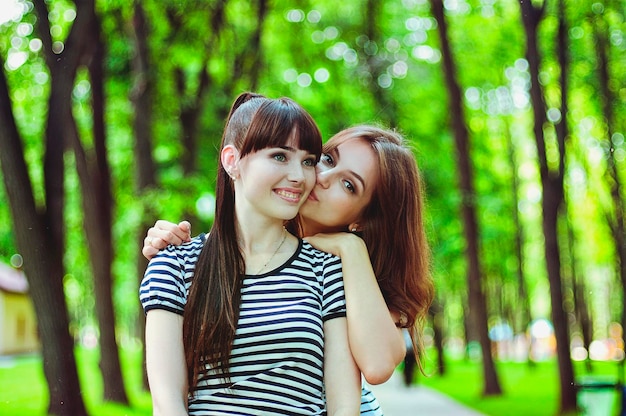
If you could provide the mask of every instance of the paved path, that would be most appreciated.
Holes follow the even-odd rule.
[[[484,414],[469,408],[449,397],[433,389],[423,386],[418,385],[409,387],[404,386],[401,373],[396,372],[389,381],[381,385],[369,386],[376,396],[386,416],[485,416]]]

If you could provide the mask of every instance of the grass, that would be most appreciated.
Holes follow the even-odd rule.
[[[489,416],[553,416],[557,414],[558,398],[558,371],[556,362],[541,362],[532,367],[525,363],[500,362],[496,364],[503,395],[494,397],[481,397],[483,386],[481,364],[476,362],[460,360],[447,360],[446,375],[442,376],[434,374],[429,377],[416,376],[416,383],[428,386],[449,395],[458,401]],[[127,392],[132,405],[128,407],[102,401],[102,384],[98,369],[98,351],[79,349],[77,355],[83,395],[90,416],[151,416],[151,403],[149,394],[141,389],[141,361],[140,350],[123,351],[121,356]],[[41,360],[37,355],[0,359],[0,414],[4,416],[45,415],[48,400]],[[581,404],[588,409],[577,414],[581,415],[596,415],[609,416],[617,414],[616,402],[619,398],[617,393],[605,390],[596,392],[592,391],[581,394]],[[613,362],[593,362],[593,376],[616,379],[618,366]],[[581,363],[575,363],[574,369],[578,379],[588,373]],[[600,405],[607,404],[614,410],[601,409]]]
[[[495,363],[503,395],[482,397],[483,381],[481,363],[459,360],[447,360],[446,375],[440,376],[434,374],[429,377],[418,376],[415,383],[428,386],[448,395],[460,402],[489,416],[556,416],[559,402],[559,379],[557,363],[553,361],[536,363],[532,368],[527,363],[507,362]],[[596,415],[609,416],[618,414],[618,401],[620,396],[616,391],[606,390],[589,390],[579,393],[578,400],[580,410],[576,415]],[[616,380],[618,376],[618,368],[616,362],[593,362],[593,377]],[[574,370],[577,380],[584,376],[590,376],[582,363],[574,363]]]
[[[151,416],[151,400],[149,394],[141,390],[141,356],[140,351],[123,351],[121,358],[127,394],[131,404],[129,407],[112,403],[103,402],[102,398],[103,390],[101,377],[98,368],[98,351],[78,349],[76,354],[83,397],[88,411],[91,416]],[[4,358],[0,361],[0,414],[4,416],[47,415],[48,394],[44,377],[41,358],[35,355]]]

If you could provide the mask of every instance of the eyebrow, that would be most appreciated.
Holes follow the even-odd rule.
[[[294,153],[300,150],[304,150],[305,149],[293,148],[295,147],[284,145],[286,146],[279,146],[278,148]],[[311,153],[309,154],[314,155],[314,153]]]
[[[361,182],[361,185],[364,190],[366,189],[366,184],[362,176],[352,170],[348,171],[354,176],[356,177],[359,182]],[[334,149],[334,153],[336,154],[336,159],[340,160],[341,158],[340,152],[338,147]]]
[[[298,150],[300,149],[298,149],[290,146],[286,146],[287,145],[283,146],[277,146],[280,148],[284,150],[294,152]]]

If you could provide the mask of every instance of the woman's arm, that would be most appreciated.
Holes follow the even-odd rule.
[[[182,337],[182,325],[183,319],[180,315],[160,309],[154,309],[147,312],[146,319],[145,339],[146,345],[146,366],[153,406],[153,416],[187,416],[187,374]]]
[[[328,319],[324,324],[324,380],[327,412],[328,416],[356,416],[360,415],[361,387],[360,372],[351,354],[348,339],[346,318]]]
[[[178,245],[191,240],[191,224],[187,221],[183,221],[178,224],[173,223],[163,220],[157,220],[154,226],[149,229],[146,236],[142,250],[142,254],[149,260],[157,254],[162,249],[169,245]]]
[[[334,254],[341,258],[346,302],[349,343],[353,357],[368,383],[373,384],[381,384],[389,379],[397,366],[405,358],[406,348],[401,330],[397,328],[393,316],[388,309],[377,282],[364,241],[358,236],[348,233],[338,233],[334,234],[320,234],[304,238],[318,249]]]

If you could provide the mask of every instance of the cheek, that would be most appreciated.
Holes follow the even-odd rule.
[[[317,177],[315,169],[307,169],[305,172],[305,185],[307,190],[312,190],[316,183],[316,179]]]

